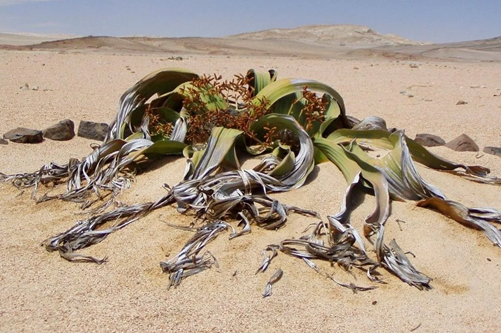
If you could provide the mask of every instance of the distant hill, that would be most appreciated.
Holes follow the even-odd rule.
[[[421,45],[426,43],[412,41],[399,36],[390,34],[386,35],[381,34],[365,26],[355,25],[308,25],[290,29],[271,29],[228,36],[228,38],[259,40],[267,40],[271,39],[280,40],[289,40],[338,44],[346,46],[361,46],[374,47],[386,45]]]
[[[316,43],[359,48],[362,47],[373,47],[393,45],[422,45],[423,43],[413,41],[394,35],[382,35],[373,30],[368,27],[356,25],[311,25],[288,29],[271,29],[228,36],[221,39],[226,40],[234,40],[257,41],[278,40],[299,43]],[[200,40],[203,38],[178,38],[122,37],[91,36],[76,38],[76,36],[58,35],[16,34],[0,34],[0,44],[11,45],[28,45],[33,46],[43,43],[43,47],[60,46],[64,46],[68,44],[68,39],[71,39],[78,44],[89,42],[91,46],[100,47],[108,46],[128,49],[134,47],[131,43],[147,43],[154,47],[161,47],[161,41],[170,40],[181,40],[185,39]],[[206,40],[214,40],[220,38],[204,38]],[[160,42],[155,45],[154,41]]]
[[[501,61],[501,37],[482,40],[439,44],[416,42],[394,35],[382,35],[365,26],[351,25],[311,25],[290,29],[272,29],[235,35],[219,38],[203,38],[195,37],[179,38],[123,37],[92,36],[73,38],[67,35],[40,35],[0,34],[0,49],[15,50],[48,50],[72,52],[110,52],[173,55],[177,56],[200,55],[276,56],[314,58],[354,58],[377,57],[406,60],[439,59],[462,61]]]
[[[384,56],[406,58],[412,58],[441,59],[465,61],[501,61],[501,37],[497,37],[488,39],[469,41],[450,43],[399,46],[389,47],[385,46],[376,48],[350,51],[351,55],[356,57],[363,56]]]
[[[0,33],[0,45],[11,45],[15,46],[30,45],[36,44],[49,41],[53,41],[72,38],[79,37],[75,35],[53,34],[46,34],[24,33]]]

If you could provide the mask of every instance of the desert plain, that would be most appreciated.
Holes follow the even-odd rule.
[[[159,262],[177,253],[192,234],[171,227],[166,223],[189,224],[193,217],[180,215],[173,206],[157,210],[81,253],[110,258],[103,265],[70,263],[40,246],[44,239],[66,230],[83,217],[76,203],[56,201],[35,204],[28,189],[23,193],[8,184],[0,184],[0,332],[145,332],[200,331],[352,332],[356,331],[399,332],[495,332],[501,328],[501,249],[492,245],[482,232],[469,229],[434,211],[417,207],[415,202],[394,202],[386,230],[387,239],[395,238],[403,249],[412,253],[411,259],[416,268],[433,279],[431,290],[423,291],[406,284],[383,269],[379,269],[386,283],[374,290],[356,293],[341,287],[295,258],[280,253],[264,274],[254,274],[262,261],[262,249],[269,244],[277,244],[285,238],[300,237],[306,227],[317,220],[292,213],[284,227],[276,231],[267,231],[254,226],[250,234],[230,241],[225,233],[207,246],[220,265],[185,280],[175,289],[167,290],[168,276],[161,271]],[[179,39],[155,44],[155,40],[140,45],[114,38],[67,39],[59,42],[22,46],[12,44],[0,47],[0,134],[17,127],[41,129],[68,118],[77,124],[81,120],[109,123],[115,116],[120,95],[146,74],[163,67],[183,67],[199,73],[216,73],[228,78],[252,68],[260,70],[276,69],[279,78],[292,77],[313,79],[331,85],[343,96],[348,115],[361,119],[370,116],[384,117],[389,127],[403,129],[411,139],[418,133],[431,133],[450,141],[465,132],[480,146],[480,152],[457,152],[445,147],[431,147],[430,151],[455,162],[489,167],[492,175],[501,177],[501,157],[481,152],[485,146],[501,147],[501,69],[499,41],[479,41],[452,46],[399,43],[379,45],[352,39],[334,45],[332,40],[308,40],[308,35],[299,41],[267,35],[210,40]],[[91,152],[94,141],[77,137],[69,141],[46,140],[39,144],[0,144],[0,172],[8,174],[34,171],[50,161],[65,163],[71,158],[82,158]],[[286,193],[273,194],[282,202],[318,211],[323,218],[339,211],[346,186],[343,176],[332,163],[317,166],[303,187]],[[418,165],[418,170],[425,180],[441,189],[445,195],[470,207],[489,207],[501,210],[501,187],[475,183],[449,173],[434,171]],[[163,183],[173,185],[182,179],[185,159],[169,157],[147,172],[140,174],[120,199],[128,204],[155,200],[165,193]],[[355,270],[351,274],[334,265],[318,263],[321,268],[331,273],[340,281],[364,286],[373,285],[362,272]],[[352,223],[360,230],[364,219],[374,208],[375,198],[367,194],[352,215]],[[272,297],[262,298],[264,286],[278,267],[284,271],[282,279],[274,285]]]

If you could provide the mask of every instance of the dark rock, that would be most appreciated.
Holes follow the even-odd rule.
[[[419,133],[421,134],[417,134],[414,140],[415,141],[423,146],[428,147],[441,146],[445,145],[446,142],[441,137],[431,134],[423,133]]]
[[[501,147],[497,147],[488,146],[484,147],[483,152],[501,157]]]
[[[50,140],[64,141],[72,139],[75,135],[74,129],[74,125],[73,121],[69,119],[65,119],[56,124],[53,125],[43,130],[43,134],[45,138],[52,139]]]
[[[479,148],[477,144],[468,136],[465,134],[463,134],[449,142],[445,144],[445,146],[455,151],[469,151],[478,152]]]
[[[95,140],[104,141],[105,138],[108,131],[108,125],[105,123],[97,123],[89,121],[81,121],[78,130],[77,135],[82,137]]]
[[[0,145],[7,145],[8,143],[8,141],[2,138],[0,138]]]
[[[458,105],[464,105],[468,104],[466,101],[460,100],[455,104]]]
[[[7,139],[13,142],[20,143],[38,143],[43,141],[43,135],[42,131],[29,129],[19,127],[8,132],[3,135],[4,139]]]
[[[400,94],[401,94],[410,98],[414,97],[415,96],[411,94],[406,92],[405,90],[401,91],[400,90]]]

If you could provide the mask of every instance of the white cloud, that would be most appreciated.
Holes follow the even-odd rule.
[[[15,5],[28,2],[41,2],[54,1],[58,1],[56,0],[0,0],[0,6],[6,6]]]

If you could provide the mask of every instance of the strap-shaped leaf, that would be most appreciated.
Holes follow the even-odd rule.
[[[299,150],[295,158],[294,166],[290,171],[285,173],[282,171],[283,175],[277,178],[286,185],[292,188],[297,188],[301,186],[310,172],[311,172],[314,166],[314,153],[313,142],[308,134],[298,123],[292,116],[277,114],[269,114],[260,118],[252,125],[251,129],[255,132],[258,137],[262,137],[265,131],[264,127],[275,127],[277,132],[285,131],[285,133],[292,134],[299,144]],[[288,158],[294,158],[291,154]]]
[[[194,165],[195,167],[191,178],[196,179],[200,179],[205,177],[221,167],[225,165],[233,169],[239,169],[239,163],[236,155],[235,144],[238,137],[241,136],[242,132],[238,130],[219,127],[215,127],[212,132],[205,150],[199,162]]]
[[[183,151],[187,144],[180,142],[166,139],[164,140],[154,142],[149,146],[143,149],[132,154],[132,157],[136,160],[140,159],[143,156],[153,158],[160,156],[173,155],[182,155]]]
[[[340,212],[332,217],[340,221],[347,221],[347,200],[355,184],[359,183],[361,176],[368,184],[374,192],[377,202],[374,211],[366,219],[367,225],[378,224],[384,224],[389,216],[390,208],[389,185],[382,172],[363,160],[357,153],[349,151],[327,139],[319,138],[315,138],[315,146],[319,148],[326,157],[340,169],[349,185],[345,195],[344,203]],[[373,230],[367,227],[365,231],[366,237]]]
[[[495,246],[501,247],[501,231],[488,222],[501,222],[501,215],[497,210],[485,208],[478,208],[470,209],[457,202],[443,198],[431,197],[422,200],[417,203],[418,206],[432,208],[462,224],[471,228],[484,231],[486,235],[492,242]]]
[[[430,168],[438,170],[452,171],[458,169],[463,169],[466,174],[459,174],[471,180],[483,183],[497,184],[501,184],[501,179],[488,176],[490,169],[479,166],[468,166],[463,164],[455,163],[434,154],[413,140],[404,135],[405,141],[413,160]],[[382,149],[390,150],[399,145],[399,133],[392,133],[380,130],[361,130],[339,129],[328,136],[328,139],[338,144],[350,142],[355,139],[360,146],[375,147]]]
[[[253,69],[249,69],[246,75],[246,78],[250,87],[252,87],[252,92],[254,96],[259,93],[262,89],[272,82],[276,81],[277,73],[273,70],[266,72],[258,72]]]
[[[342,127],[348,127],[349,125],[347,117],[346,119],[344,102],[340,94],[330,86],[313,80],[295,79],[281,79],[269,84],[256,95],[252,102],[258,105],[264,101],[268,102],[268,107],[272,107],[276,102],[283,98],[291,95],[303,90],[306,86],[309,90],[329,95],[339,106],[339,115],[334,114],[333,108],[328,115],[329,118],[339,118],[342,123],[346,125]]]
[[[110,125],[110,130],[105,141],[118,138],[124,138],[125,128],[130,120],[130,116],[135,109],[142,106],[145,102],[155,94],[161,95],[173,90],[182,83],[190,81],[195,78],[199,78],[197,74],[185,69],[177,68],[166,68],[150,73],[139,81],[122,95],[120,99],[117,115],[115,119]]]

